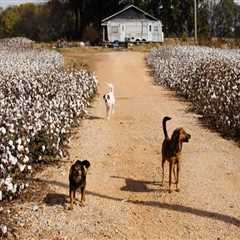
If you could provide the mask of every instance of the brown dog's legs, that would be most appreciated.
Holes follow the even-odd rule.
[[[163,187],[164,181],[164,168],[165,160],[163,156],[162,161],[162,180],[161,184]]]
[[[175,185],[177,183],[176,170],[176,164],[174,164],[173,169],[174,178],[175,182],[174,181]]]
[[[71,189],[69,193],[70,201],[70,208],[68,209],[72,210],[73,208],[73,203],[74,195],[74,191],[72,190]]]
[[[80,201],[81,206],[84,206],[85,198],[85,187],[81,188],[81,203]]]
[[[171,184],[172,176],[173,168],[174,166],[172,162],[170,160],[169,165],[169,193],[171,193]]]
[[[176,191],[179,192],[180,190],[178,186],[179,180],[180,164],[178,161],[177,166],[177,173],[176,186]]]

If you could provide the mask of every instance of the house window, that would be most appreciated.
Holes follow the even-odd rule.
[[[158,32],[158,26],[154,26],[154,32]]]
[[[111,29],[112,33],[118,33],[119,31],[119,27],[117,26],[112,26]]]
[[[152,30],[152,25],[149,25],[149,32],[153,31]]]

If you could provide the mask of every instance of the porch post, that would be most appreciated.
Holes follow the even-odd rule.
[[[105,42],[105,26],[103,26],[103,42]]]

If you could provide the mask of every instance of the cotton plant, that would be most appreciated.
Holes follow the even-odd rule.
[[[62,55],[54,51],[43,49],[35,49],[31,47],[32,41],[24,38],[21,38],[0,40],[0,118],[0,201],[7,199],[11,199],[18,194],[26,187],[25,183],[21,181],[25,175],[32,171],[32,167],[33,163],[46,160],[47,156],[60,157],[64,157],[64,144],[70,136],[72,127],[77,125],[81,117],[86,113],[86,107],[89,106],[91,98],[96,94],[97,82],[96,77],[91,73],[85,70],[64,69],[64,60]]]
[[[170,88],[174,90],[191,101],[196,111],[201,114],[216,128],[225,133],[239,137],[240,133],[240,51],[236,50],[189,46],[177,46],[175,47],[165,47],[158,49],[153,49],[147,57],[147,62],[153,69],[155,75],[156,83]]]

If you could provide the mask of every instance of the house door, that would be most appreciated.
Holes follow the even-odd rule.
[[[153,24],[152,26],[151,22],[149,25],[148,23],[148,41],[151,42],[152,40]]]
[[[121,34],[121,42],[125,42],[125,36],[126,38],[125,33],[125,25],[124,24],[120,24]]]

